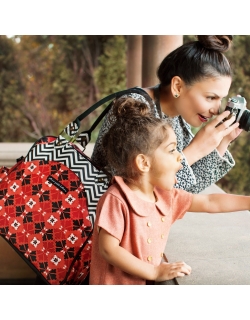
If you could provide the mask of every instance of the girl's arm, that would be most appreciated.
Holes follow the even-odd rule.
[[[191,205],[188,211],[193,212],[206,212],[211,213],[230,212],[248,210],[250,210],[250,197],[248,196],[228,194],[209,194],[207,195],[194,195]]]
[[[119,245],[119,240],[114,237],[110,234],[104,229],[100,229],[99,236],[99,251],[101,255],[107,262],[116,267],[129,274],[146,280],[163,281],[172,279],[176,277],[182,277],[187,274],[190,274],[191,270],[190,266],[189,266],[183,262],[169,263],[163,263],[158,266],[155,266],[139,259],[133,255],[125,249]]]

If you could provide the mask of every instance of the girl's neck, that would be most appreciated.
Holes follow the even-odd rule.
[[[125,182],[128,187],[140,198],[148,202],[153,202],[154,204],[157,200],[154,193],[154,187],[150,184],[146,183],[140,179],[140,180],[133,182]]]
[[[174,117],[179,115],[175,108],[174,101],[175,103],[175,99],[172,94],[171,91],[170,85],[168,86],[159,88],[160,92],[159,93],[160,105],[162,112],[166,115],[170,117]],[[144,88],[144,90],[148,93],[150,97],[154,100],[154,96],[153,87]]]

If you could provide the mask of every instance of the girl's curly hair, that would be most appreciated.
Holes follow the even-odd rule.
[[[116,119],[110,129],[105,135],[102,142],[107,158],[108,163],[113,167],[116,175],[122,176],[125,180],[130,181],[136,180],[141,175],[136,168],[134,160],[138,154],[143,154],[151,156],[156,148],[168,137],[168,131],[169,125],[163,120],[155,117],[146,103],[130,98],[121,97],[114,102],[112,113],[112,118],[115,117]]]

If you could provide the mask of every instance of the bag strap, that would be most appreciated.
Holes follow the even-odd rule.
[[[88,131],[91,132],[94,130],[104,117],[107,114],[111,108],[112,107],[113,101],[103,110],[103,111],[98,117],[92,125]]]
[[[99,107],[109,101],[127,94],[133,93],[137,93],[142,95],[145,97],[152,107],[153,103],[151,98],[149,96],[146,91],[139,87],[134,87],[132,88],[116,92],[105,97],[97,102],[85,111],[75,119],[75,122],[79,123],[81,121],[85,118],[91,113]],[[111,102],[100,115],[92,126],[93,128],[91,131],[95,128],[102,119],[104,117],[111,107],[112,103]]]
[[[98,101],[93,105],[86,110],[81,114],[63,130],[60,134],[63,138],[69,142],[76,143],[80,144],[79,147],[83,147],[84,149],[90,140],[92,131],[93,131],[108,112],[111,108],[113,104],[114,99],[128,94],[135,93],[142,95],[146,99],[149,104],[152,111],[154,107],[154,103],[153,101],[146,91],[139,87],[134,87],[125,90],[119,91],[109,95]],[[105,108],[92,125],[87,131],[79,132],[78,130],[80,127],[80,122],[96,109],[104,104],[112,99],[110,104]],[[60,139],[58,139],[58,143],[61,143]]]
[[[158,113],[161,119],[163,118],[163,117],[160,105],[160,95],[159,90],[160,84],[156,85],[154,88],[153,86],[154,98],[155,104],[157,108]]]

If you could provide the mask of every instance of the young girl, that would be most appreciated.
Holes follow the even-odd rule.
[[[117,120],[103,139],[103,145],[106,152],[106,157],[115,170],[116,175],[113,179],[113,183],[99,201],[93,237],[92,259],[90,273],[90,284],[145,284],[149,281],[163,281],[191,274],[191,267],[184,262],[167,263],[162,261],[163,254],[171,225],[177,219],[182,218],[187,211],[216,213],[217,212],[230,212],[238,210],[245,210],[250,208],[250,197],[225,194],[197,195],[173,187],[177,183],[176,174],[181,168],[182,154],[176,150],[177,145],[176,136],[173,130],[165,121],[155,117],[145,103],[129,98],[120,98],[115,102],[113,111]],[[236,119],[232,118],[230,124]],[[225,126],[224,122],[221,126]]]

